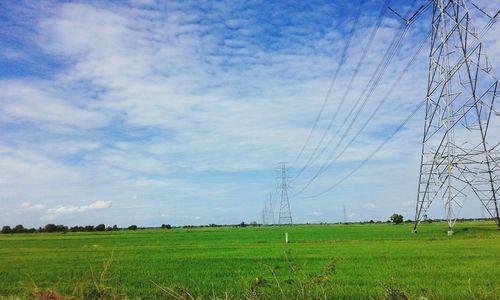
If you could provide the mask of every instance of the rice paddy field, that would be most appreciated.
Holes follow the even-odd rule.
[[[445,223],[422,224],[418,234],[411,234],[411,224],[317,225],[305,225],[285,227],[205,228],[163,230],[159,229],[94,233],[72,233],[0,235],[0,298],[8,299],[43,298],[44,293],[58,299],[70,296],[80,299],[318,299],[446,299],[500,299],[500,233],[493,222],[466,222],[456,224],[454,237],[447,237]],[[290,243],[284,244],[284,233],[289,233]]]

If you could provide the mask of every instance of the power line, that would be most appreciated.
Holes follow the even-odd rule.
[[[325,163],[318,172],[318,175],[320,175],[329,169],[345,152],[353,143],[360,135],[367,126],[376,115],[385,102],[386,102],[392,93],[398,86],[401,80],[407,72],[413,63],[416,58],[421,52],[424,46],[429,39],[430,35],[428,35],[420,44],[415,52],[398,77],[382,100],[379,102],[375,108],[355,134],[332,161],[333,156],[336,152],[336,149],[340,146],[347,135],[351,130],[353,126],[348,127],[348,128],[344,133],[334,149],[330,154]]]
[[[361,104],[350,123],[346,132],[350,131],[354,123],[359,116],[361,111],[364,107],[378,85],[388,66],[391,62],[408,31],[411,22],[406,22],[400,29],[399,34],[394,37],[386,51],[383,58],[378,65],[369,82],[365,87],[362,93],[349,113],[343,123],[344,124],[361,101]],[[308,188],[311,183],[321,174],[322,174],[325,167],[325,163],[321,167],[299,192],[297,192],[294,196],[298,195]],[[412,18],[412,22],[417,15],[422,13],[428,6],[429,4],[424,7],[421,7]],[[326,150],[326,146],[320,153],[320,156]],[[332,142],[336,135],[333,135],[331,140]],[[336,132],[337,134],[343,126]]]
[[[396,130],[389,135],[384,141],[361,162],[352,170],[346,175],[330,187],[323,191],[319,193],[306,197],[309,198],[314,198],[322,195],[329,192],[334,189],[350,177],[365,165],[369,161],[389,142],[408,122],[423,106],[426,102],[422,102],[412,110],[412,111],[405,119],[396,129]]]
[[[377,19],[375,25],[370,33],[368,41],[363,49],[362,54],[356,66],[346,89],[341,100],[334,113],[328,125],[314,150],[306,163],[292,179],[292,181],[299,177],[310,165],[312,161],[316,157],[316,154],[324,139],[331,128],[340,110],[343,105],[350,90],[358,74],[362,64],[363,64],[367,54],[371,47],[373,41],[380,27],[388,5],[389,1],[390,0],[386,0],[383,5],[380,11]],[[306,143],[309,142],[310,137],[312,133],[312,130],[306,141]],[[316,127],[317,123],[315,123],[313,127],[314,128]],[[302,149],[300,154],[302,154],[304,149]]]
[[[301,149],[299,153],[294,160],[290,166],[290,167],[294,165],[299,160],[311,138],[313,133],[317,126],[327,104],[336,81],[342,67],[345,63],[347,54],[347,50],[349,49],[355,29],[358,23],[361,12],[361,9],[365,1],[366,0],[360,0],[355,18],[351,28],[348,34],[348,37],[346,43],[343,48],[340,61],[336,69],[333,77],[331,81],[325,97],[319,112],[315,120],[306,140]]]
[[[322,195],[327,193],[331,191],[341,184],[355,173],[360,169],[370,160],[404,127],[413,116],[418,112],[427,101],[426,100],[417,105],[414,109],[396,129],[393,133],[389,136],[368,156],[359,164],[345,176],[339,180],[333,185],[321,192],[307,197],[308,198],[314,198]],[[452,76],[458,71],[460,67],[468,61],[470,54],[466,54],[456,65],[455,69],[452,70],[450,74]],[[492,26],[495,22],[495,19],[489,21],[480,33],[476,36],[477,40],[480,40]],[[478,42],[468,48],[472,54],[478,46]],[[442,84],[446,84],[451,78],[437,82],[437,85]],[[457,120],[452,126],[454,126],[461,120]],[[476,102],[471,105],[474,105],[477,101]]]

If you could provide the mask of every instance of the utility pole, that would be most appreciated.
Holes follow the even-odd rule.
[[[498,11],[493,17],[476,7],[482,13],[490,19],[483,31],[477,31],[471,21],[471,14],[465,0],[433,0],[432,25],[424,131],[422,146],[420,172],[415,216],[414,233],[432,203],[439,198],[443,200],[448,224],[448,235],[453,235],[453,227],[465,200],[471,196],[478,199],[485,210],[496,222],[500,229],[500,220],[498,204],[500,177],[500,155],[495,148],[499,143],[487,135],[491,118],[499,117],[496,102],[499,93],[497,89],[498,81],[493,74],[491,65],[483,51],[481,38],[497,19]]]
[[[281,197],[279,214],[278,225],[289,224],[293,224],[291,213],[289,200],[288,195],[288,179],[286,163],[281,163]]]

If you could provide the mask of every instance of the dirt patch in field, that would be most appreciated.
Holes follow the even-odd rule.
[[[30,294],[29,300],[76,300],[76,298],[74,297],[70,297],[62,295],[52,291],[35,291]]]

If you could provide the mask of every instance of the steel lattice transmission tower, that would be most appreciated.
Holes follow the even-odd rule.
[[[262,225],[266,225],[268,224],[267,213],[268,215],[267,208],[267,204],[265,201],[264,206],[262,212]]]
[[[268,214],[269,222],[273,222],[270,224],[275,225],[275,218],[273,206],[273,197],[272,193],[269,193],[268,206]]]
[[[275,225],[275,220],[273,207],[272,198],[272,193],[269,193],[269,198],[264,202],[264,206],[262,212],[262,224],[265,225]]]
[[[414,231],[433,202],[438,199],[443,199],[448,220],[449,234],[453,234],[452,229],[465,199],[469,197],[478,199],[492,218],[500,225],[499,210],[498,206],[500,178],[500,156],[495,149],[497,141],[492,141],[488,134],[491,120],[499,115],[495,107],[498,94],[497,87],[498,83],[482,47],[481,38],[494,21],[498,14],[492,17],[484,29],[480,32],[476,31],[471,22],[471,14],[465,0],[433,0],[431,45],[429,59],[429,69],[424,132]]]
[[[278,225],[287,224],[293,224],[288,195],[288,179],[286,163],[281,163],[281,197],[279,214]]]

